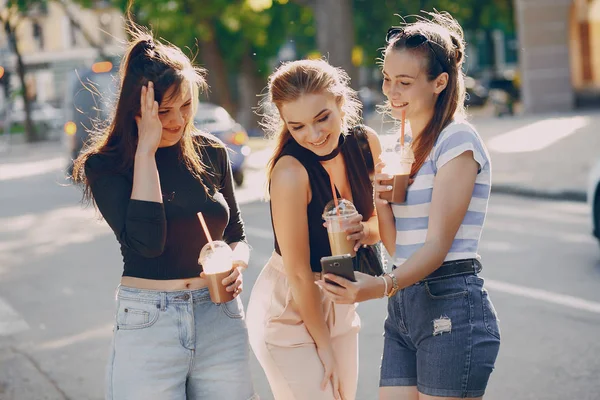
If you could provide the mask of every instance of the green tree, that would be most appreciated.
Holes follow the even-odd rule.
[[[194,55],[197,51],[201,64],[209,70],[207,78],[211,89],[208,99],[221,105],[234,114],[239,110],[240,122],[249,128],[257,125],[256,116],[250,111],[258,104],[256,94],[261,92],[265,84],[265,78],[271,70],[271,64],[282,44],[286,41],[307,34],[306,29],[295,24],[300,18],[312,23],[312,16],[296,4],[286,4],[288,0],[205,0],[201,4],[188,0],[175,0],[167,2],[160,0],[147,0],[133,3],[132,13],[140,25],[151,26],[157,35],[182,48],[188,48]],[[113,3],[123,10],[127,7],[128,0],[113,0]]]
[[[26,67],[23,61],[18,39],[16,33],[23,20],[29,15],[31,15],[46,7],[47,3],[43,0],[8,0],[4,9],[0,11],[0,22],[8,39],[9,49],[14,52],[17,62],[17,74],[19,78],[21,86],[21,93],[23,98],[25,115],[24,127],[25,131],[25,137],[27,142],[34,142],[40,139],[32,120],[31,109],[31,97],[26,82]]]
[[[515,28],[514,21],[514,11],[513,0],[381,0],[374,2],[370,0],[354,0],[356,32],[358,40],[358,45],[362,47],[367,55],[364,60],[366,65],[371,65],[375,59],[381,56],[381,49],[385,44],[385,33],[390,26],[401,24],[400,15],[405,17],[418,14],[422,11],[448,11],[459,21],[465,31],[473,31],[480,30],[489,31],[495,28],[500,28],[509,33],[513,33]]]
[[[343,68],[350,76],[352,85],[356,87],[358,81],[357,69],[352,60],[352,54],[355,44],[355,19],[353,16],[358,11],[354,9],[353,0],[292,0],[296,3],[302,6],[310,7],[313,11],[316,25],[316,38],[319,52],[327,58],[332,65]],[[374,2],[369,0],[368,3],[378,3],[380,0]]]

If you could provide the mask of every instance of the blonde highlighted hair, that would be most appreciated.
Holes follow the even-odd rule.
[[[275,141],[275,149],[267,166],[267,180],[269,183],[275,164],[282,154],[284,146],[293,138],[281,116],[281,108],[283,104],[298,100],[302,95],[311,94],[331,93],[335,98],[342,112],[342,133],[346,134],[349,128],[359,123],[361,119],[361,110],[362,106],[355,91],[349,86],[350,78],[344,70],[333,66],[323,59],[314,60],[300,60],[284,63],[274,72],[270,75],[267,88],[268,92],[261,102],[260,107],[262,119],[261,125],[269,137]]]

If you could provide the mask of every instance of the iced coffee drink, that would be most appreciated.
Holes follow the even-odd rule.
[[[326,206],[324,210],[323,217],[326,222],[329,241],[331,249],[331,255],[338,255],[349,254],[353,256],[357,255],[354,249],[355,242],[347,239],[348,234],[346,230],[349,226],[350,220],[358,214],[354,205],[349,201],[345,199],[337,199],[337,207],[335,201],[330,201]]]
[[[199,263],[202,267],[207,280],[211,301],[215,303],[224,303],[233,300],[234,293],[226,291],[226,286],[222,284],[223,279],[232,274],[232,250],[224,241],[213,241],[205,245],[200,252]]]
[[[383,171],[384,174],[391,175],[392,179],[386,180],[382,180],[380,184],[392,187],[391,191],[381,192],[379,197],[391,203],[404,203],[406,200],[406,194],[411,170],[415,159],[412,150],[408,144],[403,145],[397,144],[396,145],[382,152],[381,156],[382,160],[385,164]]]

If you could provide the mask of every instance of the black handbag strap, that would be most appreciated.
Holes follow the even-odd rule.
[[[374,162],[371,150],[366,131],[363,125],[359,125],[354,128],[354,134],[368,169],[369,175],[372,175],[374,172]]]

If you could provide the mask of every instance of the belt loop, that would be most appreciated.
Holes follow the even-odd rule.
[[[481,263],[478,259],[474,259],[474,263],[475,273],[480,273],[482,271],[483,267]]]
[[[166,311],[167,295],[167,293],[165,292],[161,292],[160,306],[160,310],[162,311]]]

